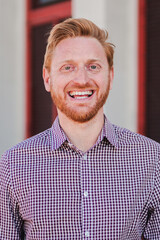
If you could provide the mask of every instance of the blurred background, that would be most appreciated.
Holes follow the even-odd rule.
[[[160,142],[160,33],[160,0],[49,0],[0,0],[0,154],[12,146],[26,138],[36,134],[50,127],[56,115],[56,110],[50,98],[49,93],[45,92],[42,76],[42,70],[43,60],[48,34],[53,25],[69,17],[82,17],[87,18],[93,21],[99,26],[109,31],[109,41],[116,45],[114,63],[115,75],[113,88],[105,106],[105,112],[109,120],[113,123],[142,134]]]

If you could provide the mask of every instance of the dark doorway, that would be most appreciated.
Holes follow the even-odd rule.
[[[148,0],[146,1],[147,5],[147,25],[146,23],[147,29],[147,33],[146,40],[147,38],[146,53],[147,58],[146,75],[146,84],[147,82],[146,89],[146,135],[151,138],[159,142],[160,142],[160,1],[158,0]]]

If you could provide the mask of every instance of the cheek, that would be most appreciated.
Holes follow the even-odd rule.
[[[53,84],[56,86],[60,88],[64,88],[65,86],[66,85],[67,85],[71,78],[71,77],[68,76],[70,75],[62,74],[57,74],[53,75]]]
[[[110,85],[110,81],[108,76],[106,74],[102,74],[97,81],[97,83],[102,90],[105,90],[107,86],[108,87]]]
[[[53,94],[57,95],[58,96],[59,95],[60,96],[64,95],[65,89],[65,87],[64,82],[59,79],[56,79],[56,81],[52,82],[51,90]]]

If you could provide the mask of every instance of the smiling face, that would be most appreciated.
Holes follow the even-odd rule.
[[[88,121],[100,112],[103,114],[103,106],[107,98],[109,91],[111,88],[113,76],[113,69],[109,69],[109,67],[105,53],[104,49],[99,42],[95,38],[85,37],[77,37],[73,38],[68,38],[61,41],[56,47],[54,51],[52,60],[51,65],[51,69],[50,74],[45,68],[43,72],[45,86],[46,90],[50,92],[53,100],[57,108],[58,112],[63,112],[66,116],[74,121],[82,123]]]

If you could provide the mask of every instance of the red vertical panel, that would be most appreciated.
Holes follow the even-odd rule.
[[[30,49],[32,49],[31,46],[31,27],[28,22],[29,22],[29,14],[31,7],[31,0],[26,0],[26,137],[29,137],[31,132],[31,128],[30,130],[31,124],[31,110],[30,112],[31,106],[31,65],[32,67],[31,60],[31,54]]]
[[[138,11],[138,132],[144,135],[146,131],[146,0],[139,0]]]

